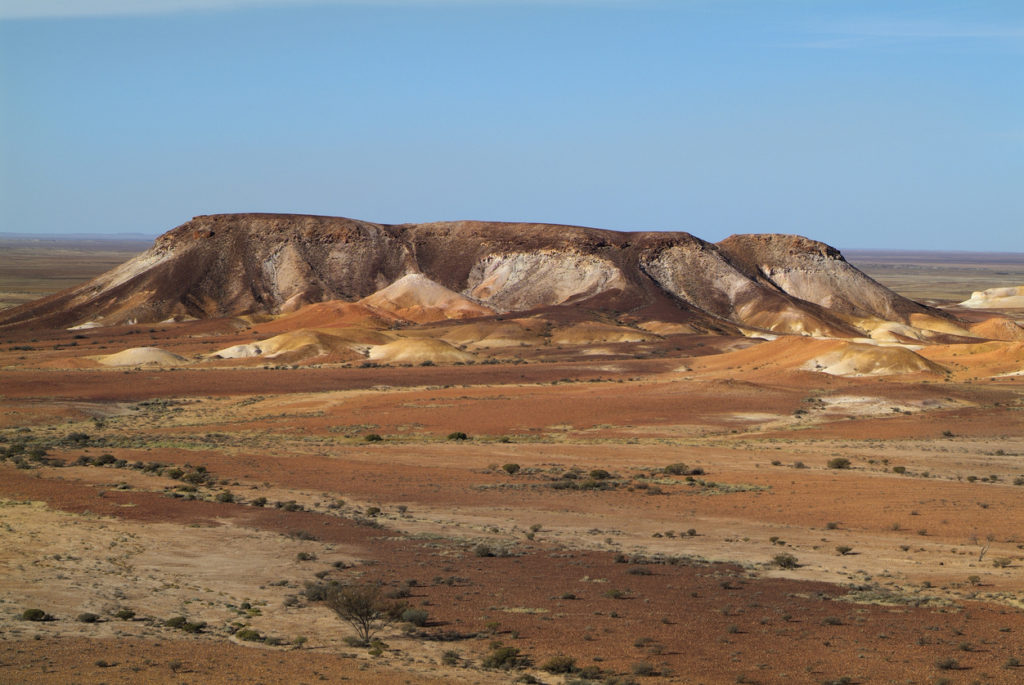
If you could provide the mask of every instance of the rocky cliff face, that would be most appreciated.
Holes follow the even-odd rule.
[[[947,319],[946,315],[896,295],[848,264],[834,248],[794,235],[735,235],[716,245],[680,232],[627,233],[571,226],[476,222],[383,225],[342,218],[297,215],[239,214],[200,216],[162,235],[148,252],[79,287],[0,313],[0,326],[23,325],[65,327],[288,312],[310,303],[333,300],[392,303],[436,320],[447,303],[458,303],[459,318],[568,306],[623,315],[635,320],[685,322],[698,331],[736,332],[741,329],[847,337],[871,334],[864,321],[879,320],[909,324],[912,314]]]

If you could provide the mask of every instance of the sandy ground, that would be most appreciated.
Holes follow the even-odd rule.
[[[61,370],[40,368],[40,357],[5,349],[0,419],[0,447],[42,445],[52,463],[0,463],[0,631],[0,680],[18,682],[314,682],[322,676],[359,682],[509,682],[524,673],[551,684],[565,679],[542,668],[554,655],[566,654],[591,677],[688,682],[820,682],[849,676],[854,682],[1019,681],[1021,652],[1024,486],[1023,380],[980,376],[967,359],[957,373],[847,378],[752,359],[752,349],[709,355],[476,366],[114,369],[74,368],[74,356],[91,350],[62,349]],[[344,643],[350,630],[303,589],[316,580],[379,580],[431,615],[426,627],[387,626],[379,657]],[[509,672],[482,667],[497,642],[520,649],[531,665]],[[163,624],[174,615],[207,625],[195,636]],[[210,481],[191,490],[171,470],[211,473]],[[231,635],[239,626],[254,630],[273,644],[244,642]],[[34,623],[19,618],[26,608],[43,608],[54,620]],[[599,469],[609,474],[592,489],[572,489]],[[772,560],[782,553],[796,557],[796,568],[780,569]],[[123,463],[71,465],[106,454]],[[701,473],[665,473],[665,467],[680,463]],[[836,458],[849,459],[849,468],[828,468]],[[454,430],[468,433],[466,441],[446,439]],[[133,467],[157,461],[165,470]]]
[[[894,376],[843,375],[858,365],[828,363],[827,354],[872,356],[872,349],[813,340],[761,342],[747,338],[681,334],[662,325],[659,338],[616,323],[523,321],[430,324],[401,332],[471,354],[475,364],[404,362],[367,366],[346,347],[267,358],[213,359],[210,352],[269,338],[287,330],[287,317],[273,321],[234,319],[68,331],[8,332],[0,347],[0,683],[94,683],[347,682],[384,683],[635,682],[746,683],[1018,683],[1024,678],[1024,611],[1024,346],[1017,340],[909,346]],[[375,583],[429,617],[424,626],[397,623],[381,627],[379,652],[347,644],[353,632],[306,588],[334,581]],[[104,356],[146,348],[162,365],[103,366]],[[525,660],[511,671],[484,666],[497,646],[517,648]],[[394,334],[383,321],[359,337],[380,345]],[[543,667],[559,655],[573,659],[573,674],[551,673]],[[337,306],[299,311],[305,317],[338,318]],[[968,287],[975,266],[965,266],[947,286]],[[194,634],[166,624],[174,616],[204,627]],[[22,620],[24,610],[43,609],[50,621]],[[340,307],[358,325],[367,325],[366,313]],[[921,285],[928,269],[898,274]],[[258,632],[257,642],[236,637],[240,629]]]

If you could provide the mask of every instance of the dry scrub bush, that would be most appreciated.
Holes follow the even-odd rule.
[[[369,646],[379,630],[399,619],[406,607],[404,603],[386,600],[383,595],[379,584],[373,583],[340,585],[327,588],[324,597],[325,604],[356,631],[358,643],[362,646]]]

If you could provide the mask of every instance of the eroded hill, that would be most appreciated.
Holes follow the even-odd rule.
[[[680,232],[627,233],[571,226],[476,222],[386,225],[341,218],[290,215],[240,214],[199,216],[159,237],[152,249],[88,283],[2,313],[0,324],[66,327],[292,312],[308,304],[332,300],[359,301],[392,318],[418,322],[521,312],[568,304],[631,315],[635,320],[686,323],[703,332],[734,332],[743,327],[768,331],[850,337],[870,335],[882,320],[947,334],[951,317],[890,292],[847,263],[839,252],[823,244],[795,236],[778,235],[734,236],[716,245]]]

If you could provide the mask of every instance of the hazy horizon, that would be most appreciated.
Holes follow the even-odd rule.
[[[439,0],[154,0],[146,4],[117,0],[6,0],[0,3],[0,233],[157,236],[196,215],[237,212],[323,214],[393,224],[465,219],[570,224],[617,230],[681,230],[713,242],[735,233],[797,233],[845,249],[1024,252],[1024,4],[1005,2],[829,2],[538,0],[520,2]]]

